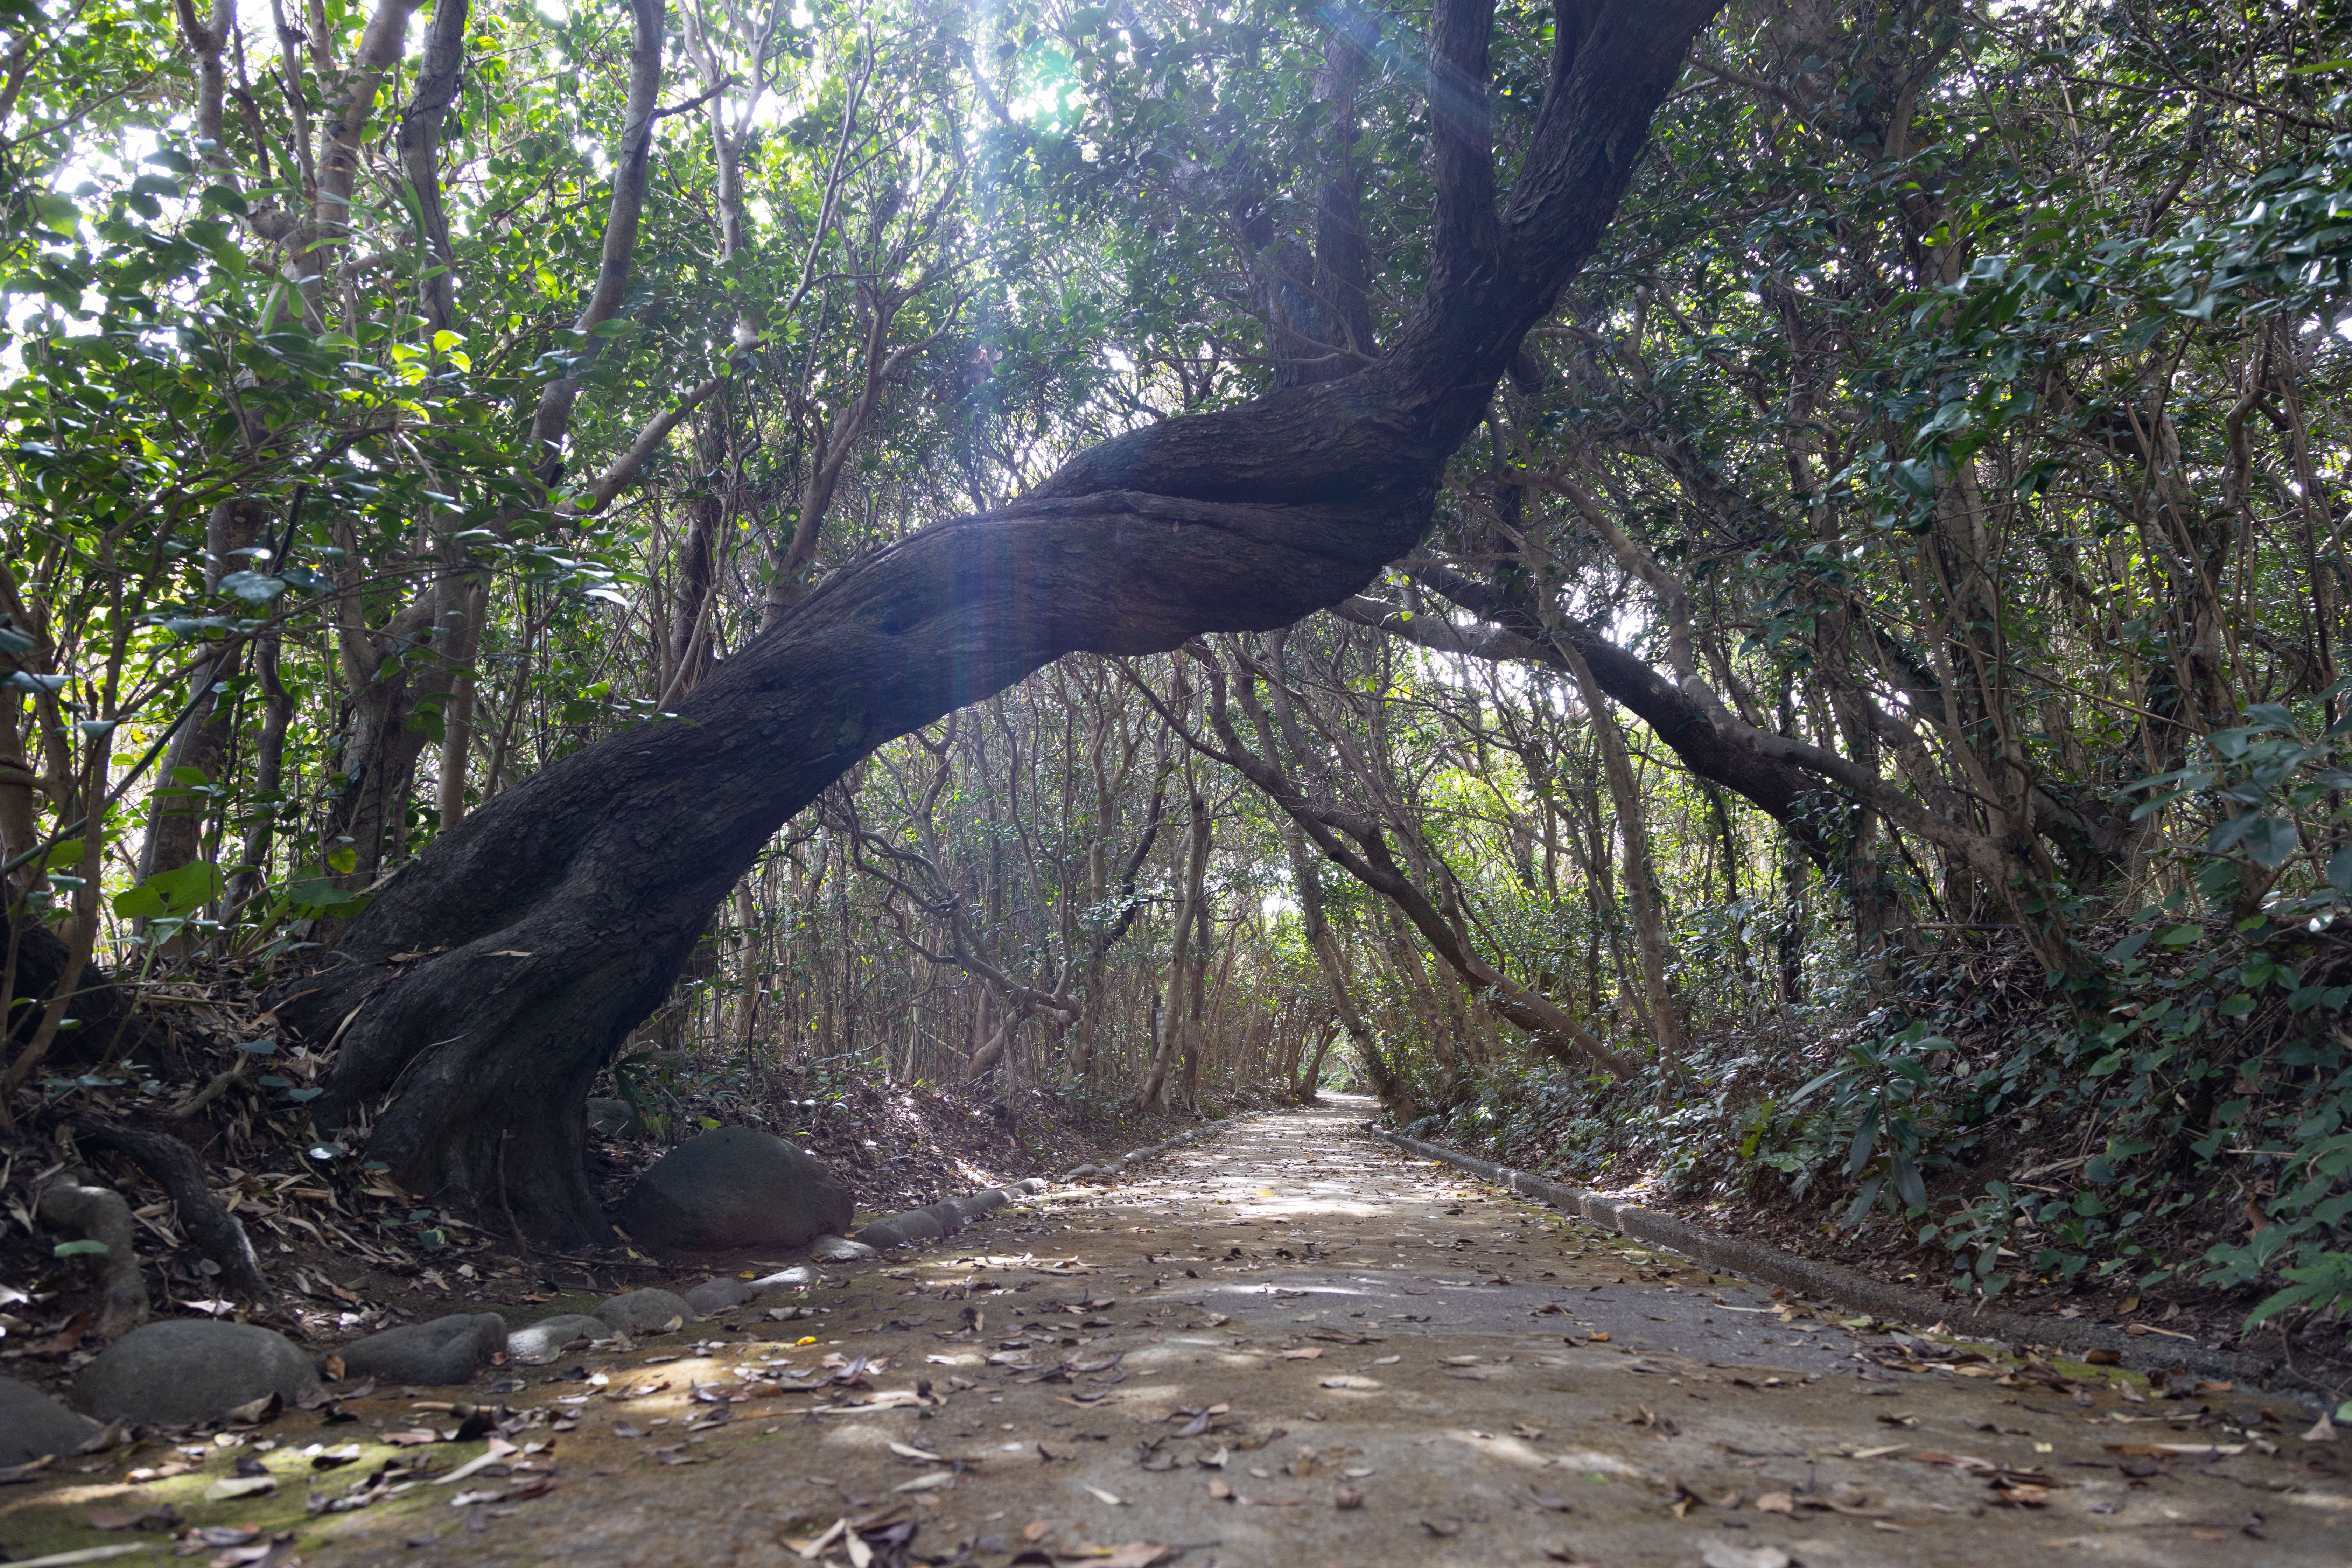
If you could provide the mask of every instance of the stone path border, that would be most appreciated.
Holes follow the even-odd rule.
[[[2283,1369],[2273,1363],[2241,1352],[2217,1351],[2157,1333],[2137,1336],[2100,1324],[1957,1307],[1923,1291],[1886,1283],[1843,1266],[1810,1259],[1775,1247],[1727,1237],[1659,1211],[1541,1178],[1366,1122],[1359,1124],[1371,1138],[1406,1153],[1449,1165],[1627,1237],[1682,1254],[1705,1266],[1887,1319],[1919,1325],[1945,1322],[1957,1336],[1991,1342],[2043,1345],[2075,1352],[2104,1349],[2127,1356],[2135,1371],[2158,1367],[2247,1384],[2292,1394],[2315,1409],[2332,1408],[2338,1395],[2297,1382],[2281,1383]]]
[[[940,1199],[929,1205],[877,1220],[859,1229],[850,1239],[874,1248],[894,1248],[951,1237],[983,1216],[1014,1201],[1045,1190],[1048,1184],[1041,1177],[1029,1177],[1003,1187],[984,1189],[967,1195]]]

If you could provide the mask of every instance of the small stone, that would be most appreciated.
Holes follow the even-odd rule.
[[[170,1320],[145,1324],[116,1342],[79,1373],[73,1397],[86,1413],[103,1420],[120,1417],[162,1425],[183,1425],[218,1417],[233,1408],[276,1393],[290,1406],[316,1392],[320,1385],[310,1358],[286,1336],[254,1325],[214,1321]]]
[[[937,1214],[926,1208],[913,1210],[878,1221],[858,1231],[855,1238],[879,1248],[901,1247],[920,1241],[938,1239],[947,1233]]]
[[[935,1202],[913,1212],[930,1215],[939,1225],[940,1237],[952,1237],[967,1226],[971,1217],[959,1198],[946,1198]]]
[[[12,1467],[47,1456],[67,1457],[100,1429],[100,1424],[74,1412],[38,1389],[13,1378],[0,1377],[0,1466]]]
[[[601,1137],[616,1138],[635,1131],[638,1125],[635,1110],[624,1100],[596,1097],[587,1100],[587,1115],[590,1128]]]
[[[755,1292],[755,1300],[764,1300],[772,1295],[797,1291],[814,1285],[818,1278],[815,1271],[804,1266],[794,1266],[750,1282],[751,1289]]]
[[[509,1331],[503,1316],[494,1313],[452,1314],[422,1322],[399,1326],[361,1340],[340,1350],[347,1376],[426,1385],[451,1385],[467,1383],[500,1352],[509,1349]]]
[[[708,1318],[752,1300],[757,1294],[747,1282],[734,1277],[723,1276],[707,1280],[688,1289],[683,1298],[698,1316]]]
[[[874,1258],[878,1256],[877,1248],[866,1243],[838,1237],[827,1236],[819,1237],[810,1247],[810,1257],[814,1261],[822,1263],[847,1263]]]
[[[509,1331],[506,1347],[511,1362],[522,1365],[543,1365],[557,1359],[574,1342],[584,1341],[589,1343],[614,1339],[618,1331],[604,1320],[582,1314],[560,1314]]]
[[[633,1335],[670,1331],[697,1318],[696,1312],[688,1301],[672,1292],[656,1288],[623,1293],[598,1305],[593,1315],[612,1327]]]

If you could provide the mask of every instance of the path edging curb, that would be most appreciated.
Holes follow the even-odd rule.
[[[2158,1367],[2210,1377],[2241,1380],[2331,1407],[2336,1396],[2297,1384],[2280,1384],[2278,1365],[2242,1352],[2218,1351],[2158,1335],[2133,1336],[2103,1325],[1987,1310],[1962,1313],[1928,1293],[1885,1283],[1851,1268],[1713,1232],[1665,1213],[1542,1178],[1365,1122],[1360,1127],[1373,1138],[1402,1152],[1442,1163],[1628,1237],[1682,1254],[1703,1265],[1867,1312],[1875,1317],[1918,1324],[1944,1321],[1963,1337],[2010,1343],[2022,1342],[2076,1352],[2101,1349],[2129,1355],[2138,1370]]]
[[[875,1220],[856,1231],[848,1239],[880,1250],[897,1248],[951,1237],[995,1210],[1046,1189],[1045,1178],[1033,1176],[1001,1187],[989,1188],[959,1197],[946,1197],[927,1205]]]

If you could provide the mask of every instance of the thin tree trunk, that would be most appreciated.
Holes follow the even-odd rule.
[[[1583,658],[1571,647],[1563,646],[1600,750],[1624,853],[1625,879],[1647,1006],[1648,1026],[1654,1031],[1663,1062],[1677,1069],[1686,1059],[1685,1033],[1668,978],[1670,957],[1665,935],[1662,893],[1657,884],[1643,805],[1622,731]]]
[[[1204,900],[1205,875],[1211,843],[1211,826],[1205,801],[1195,786],[1190,792],[1190,823],[1187,837],[1188,850],[1181,901],[1175,921],[1157,1046],[1145,1079],[1133,1101],[1138,1110],[1150,1110],[1161,1104],[1171,1066],[1191,1043],[1188,1016],[1198,1014],[1198,995],[1188,996],[1194,962],[1191,952]]]
[[[163,761],[163,776],[152,796],[146,837],[136,866],[141,879],[184,866],[199,858],[204,823],[212,807],[208,798],[189,792],[219,783],[233,721],[232,708],[220,701],[215,687],[235,676],[242,664],[244,641],[236,638],[218,645],[197,663],[189,679],[190,700],[196,710],[177,733]],[[250,561],[237,552],[250,547],[259,536],[268,514],[259,502],[247,500],[223,502],[214,508],[207,520],[205,580],[208,594],[220,593],[222,580],[231,574],[250,569]]]
[[[241,866],[231,880],[226,906],[233,919],[267,882],[280,802],[285,743],[297,704],[279,674],[279,637],[273,632],[256,640],[256,670],[264,696],[264,721],[255,751],[255,772],[250,797],[252,816],[241,852]]]

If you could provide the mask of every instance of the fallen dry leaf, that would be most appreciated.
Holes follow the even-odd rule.
[[[1084,1489],[1106,1504],[1111,1506],[1124,1506],[1123,1500],[1118,1495],[1090,1484],[1084,1484]]]
[[[1789,1568],[1791,1561],[1789,1553],[1776,1547],[1762,1545],[1751,1548],[1738,1546],[1719,1538],[1703,1537],[1700,1542],[1701,1560],[1706,1568]]]
[[[229,1478],[211,1483],[203,1494],[205,1501],[215,1501],[276,1491],[277,1482],[273,1477],[265,1476]]]
[[[849,1528],[846,1519],[838,1519],[818,1536],[803,1540],[785,1538],[782,1542],[803,1559],[813,1561]]]
[[[1286,1350],[1281,1352],[1281,1359],[1296,1361],[1311,1361],[1319,1359],[1324,1352],[1320,1346]]]
[[[1758,1498],[1754,1506],[1759,1512],[1776,1513],[1793,1516],[1795,1507],[1792,1494],[1785,1491],[1777,1491],[1763,1494]]]

